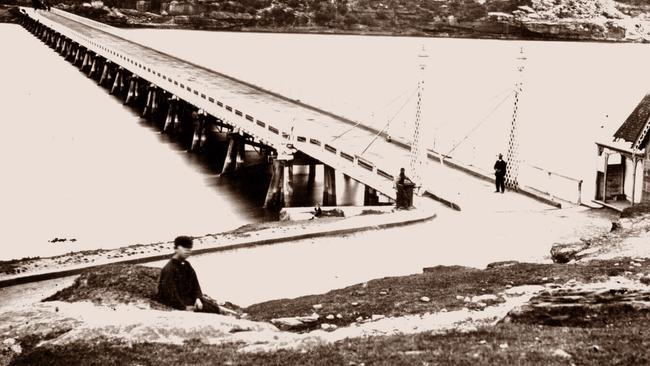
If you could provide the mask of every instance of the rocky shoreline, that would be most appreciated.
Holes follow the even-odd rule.
[[[650,43],[650,35],[640,32],[640,23],[627,24],[620,22],[606,22],[602,20],[552,20],[544,21],[526,20],[506,23],[487,19],[451,25],[447,23],[435,23],[422,27],[410,27],[394,30],[364,28],[358,29],[346,29],[317,26],[270,27],[233,25],[228,23],[210,22],[210,18],[199,16],[192,18],[168,16],[157,18],[155,23],[146,18],[147,13],[136,14],[131,13],[120,18],[96,17],[92,19],[120,28],[174,29],[183,30],[232,31],[255,33],[341,35],[408,37],[423,37],[477,39],[556,41],[579,41],[617,43]],[[650,28],[650,23],[642,28]]]
[[[69,287],[39,303],[5,308],[0,314],[0,365],[25,365],[29,364],[74,365],[90,359],[101,364],[155,363],[159,365],[191,364],[206,365],[217,362],[237,365],[268,364],[298,365],[355,364],[391,365],[430,362],[441,364],[604,364],[641,364],[650,362],[650,342],[643,332],[650,323],[650,214],[637,213],[615,222],[613,232],[582,240],[595,243],[602,249],[564,263],[524,263],[509,261],[490,264],[484,269],[455,266],[438,266],[424,269],[420,274],[377,279],[321,294],[269,301],[241,308],[220,300],[239,314],[235,317],[173,311],[153,301],[157,275],[157,269],[128,265],[111,265],[86,271]]]
[[[240,309],[237,317],[172,311],[152,301],[156,274],[154,269],[129,266],[110,266],[99,272],[89,272],[78,278],[73,285],[40,303],[8,309],[0,313],[3,365],[45,364],[52,365],[74,365],[88,359],[103,364],[155,363],[160,365],[229,363],[238,365],[267,364],[301,365],[316,364],[411,364],[426,361],[449,365],[462,363],[501,364],[514,361],[518,364],[564,364],[569,360],[578,364],[591,364],[620,359],[638,364],[650,361],[650,353],[634,346],[648,341],[637,330],[650,324],[650,307],[645,299],[650,295],[650,260],[621,258],[616,260],[592,261],[574,265],[511,263],[497,263],[483,270],[454,266],[437,266],[415,275],[379,279],[322,294],[267,302]],[[185,361],[168,355],[166,349],[191,357]]]
[[[15,22],[16,18],[12,13],[11,9],[15,7],[4,5],[0,5],[0,23],[11,23]]]
[[[99,0],[84,2],[65,0],[54,7],[121,28],[145,28],[312,34],[382,36],[404,36],[489,39],[605,42],[648,42],[650,38],[650,7],[627,0],[618,2],[611,0],[549,0],[505,1],[498,3],[469,1],[453,4],[444,0],[430,4],[393,3],[389,5],[371,0],[364,2],[339,1],[336,5],[326,5],[298,0],[271,2],[261,0],[254,4],[241,0],[232,1],[225,4],[207,0],[185,0],[155,3],[148,0],[138,0],[135,7],[124,7],[128,3],[115,0],[104,2]]]

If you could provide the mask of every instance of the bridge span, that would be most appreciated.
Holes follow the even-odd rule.
[[[143,108],[143,114],[154,120],[163,132],[177,135],[186,140],[190,150],[199,150],[208,133],[212,130],[227,131],[229,144],[223,171],[233,170],[242,165],[245,145],[257,146],[273,165],[273,171],[265,205],[270,206],[283,206],[287,195],[292,194],[292,165],[309,165],[312,180],[314,164],[321,164],[325,166],[323,206],[336,206],[335,170],[365,185],[365,204],[376,204],[381,196],[395,200],[394,180],[400,168],[408,166],[411,154],[407,143],[384,140],[382,133],[330,113],[212,70],[202,67],[123,38],[119,29],[56,9],[49,12],[22,8],[24,15],[22,22],[25,27],[102,85],[107,86],[111,92],[124,98],[125,104],[132,104]],[[485,181],[446,166],[436,165],[423,174],[423,189],[456,206],[469,205],[470,201],[483,202],[477,196],[492,196],[490,186]],[[256,60],[242,60],[242,62],[263,62],[263,54]],[[219,56],[218,44],[214,46],[215,57]]]

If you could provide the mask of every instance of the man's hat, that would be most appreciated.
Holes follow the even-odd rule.
[[[193,248],[193,240],[191,237],[187,236],[179,236],[175,238],[174,243],[174,248],[175,248],[179,246],[189,249]]]

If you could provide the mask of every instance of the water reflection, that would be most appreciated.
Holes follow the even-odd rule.
[[[0,70],[0,99],[4,104],[0,142],[0,165],[3,175],[0,191],[0,216],[5,224],[2,228],[3,239],[11,245],[0,254],[0,260],[34,256],[51,256],[79,250],[120,247],[126,245],[170,240],[178,234],[201,235],[229,230],[248,224],[275,219],[277,215],[262,209],[270,177],[267,165],[258,164],[232,176],[219,176],[226,151],[225,141],[214,140],[202,155],[186,153],[186,148],[159,132],[155,126],[141,117],[139,111],[123,105],[123,101],[112,95],[18,25],[0,24],[0,28],[7,47]],[[317,173],[317,184],[306,188],[306,173],[297,168],[295,205],[311,206],[322,198],[321,169]],[[348,183],[338,183],[337,190],[342,204],[358,203],[358,186]],[[260,163],[258,153],[247,150],[247,161]]]

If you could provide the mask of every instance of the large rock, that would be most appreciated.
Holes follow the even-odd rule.
[[[553,262],[558,263],[567,263],[574,259],[578,259],[579,253],[589,247],[588,243],[580,242],[575,243],[561,244],[556,244],[551,248],[550,252]]]
[[[294,331],[301,330],[312,327],[319,319],[319,315],[315,313],[309,316],[295,317],[276,318],[271,320],[271,324],[272,323],[279,328],[285,330],[290,330]]]
[[[640,311],[650,311],[650,288],[636,280],[619,277],[613,277],[606,281],[594,283],[582,283],[575,281],[570,281],[561,286],[544,290],[525,304],[510,311],[503,321],[530,324],[558,326],[602,326],[611,323],[615,317],[624,317],[628,314]]]
[[[0,314],[0,342],[8,338],[20,339],[26,336],[37,336],[49,340],[44,343],[55,344],[67,344],[77,342],[92,342],[96,340],[111,339],[132,343],[147,342],[174,344],[183,344],[186,340],[197,339],[206,344],[217,344],[225,342],[271,342],[276,337],[282,336],[276,327],[268,323],[256,322],[223,315],[177,311],[146,310],[129,305],[122,305],[114,307],[99,306],[88,302],[69,303],[59,302],[47,302],[9,309]],[[292,334],[285,334],[285,338],[292,338]]]

